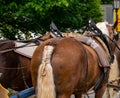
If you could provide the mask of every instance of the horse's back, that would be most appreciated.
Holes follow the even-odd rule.
[[[53,43],[55,48],[54,51],[52,58],[53,58],[52,60],[52,64],[54,68],[52,69],[56,68],[54,72],[61,69],[64,66],[62,65],[67,65],[65,66],[68,71],[68,68],[70,68],[69,70],[71,69],[72,70],[70,66],[73,66],[74,64],[74,67],[79,64],[80,62],[76,62],[78,61],[82,61],[80,59],[84,58],[84,51],[83,47],[81,47],[80,48],[80,44],[83,46],[82,44],[75,40],[76,39],[70,38],[58,39],[58,38],[56,39],[52,38],[54,39],[50,39],[44,42],[36,48],[36,49],[33,55],[31,63],[31,69],[32,73],[36,73],[35,76],[34,74],[31,74],[34,75],[34,76],[31,77],[36,77],[35,80],[37,79],[37,72],[39,66],[41,62],[43,51],[45,45],[49,44],[53,45]],[[57,67],[54,65],[58,64]],[[82,62],[80,63],[85,63],[84,62],[84,61]],[[34,79],[33,81],[35,82]],[[80,56],[81,55],[83,56]],[[65,62],[66,61],[68,62]],[[37,67],[34,67],[35,66]]]
[[[44,42],[39,46],[38,46],[33,55],[31,63],[31,69],[32,75],[33,85],[36,86],[37,75],[37,71],[41,62],[42,58],[42,56],[43,50],[45,45],[49,44],[54,46],[54,51],[52,56],[51,63],[52,64],[54,77],[57,91],[59,91],[59,93],[61,93],[65,91],[70,90],[72,91],[73,89],[79,89],[82,87],[86,86],[86,83],[85,85],[84,80],[87,78],[85,77],[87,66],[89,70],[88,69],[89,76],[88,76],[90,80],[89,83],[90,85],[99,75],[95,74],[100,72],[97,72],[99,68],[98,63],[98,58],[94,50],[90,47],[79,42],[73,38],[64,38],[62,39],[51,39]],[[80,83],[84,84],[80,86],[79,83]],[[97,62],[92,62],[95,61]],[[91,78],[94,77],[96,78]],[[34,67],[35,66],[37,67]],[[75,88],[76,87],[78,88]],[[77,90],[74,90],[75,91]]]

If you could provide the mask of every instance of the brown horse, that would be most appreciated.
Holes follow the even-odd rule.
[[[5,88],[9,88],[13,89],[17,91],[23,90],[27,88],[32,86],[32,82],[31,78],[30,67],[31,57],[28,57],[19,53],[15,52],[15,49],[19,47],[15,47],[16,41],[8,40],[0,40],[0,82]],[[37,44],[40,44],[42,40],[43,41],[51,38],[53,37],[49,34],[46,34],[36,39],[30,41],[26,43],[22,43],[25,45],[22,45],[18,48],[21,49],[27,47],[26,44],[30,43],[34,43],[37,42]],[[33,47],[32,45],[31,47]]]
[[[17,91],[19,91],[32,86],[30,71],[29,67],[31,59],[32,58],[29,58],[20,54],[19,54],[14,51],[15,45],[15,41],[9,40],[0,40],[0,82],[5,88],[9,88],[13,89]]]
[[[90,89],[94,88],[95,92],[95,98],[102,98],[102,96],[105,90],[106,86],[106,82],[104,79],[103,69],[99,66],[100,61],[98,55],[97,55],[95,50],[89,46],[78,41],[73,38],[61,38],[63,39],[58,38],[55,38],[45,41],[36,48],[32,57],[31,64],[31,72],[33,85],[36,89],[37,98],[70,98],[71,94],[75,94],[75,98],[81,98],[81,95],[87,93]],[[103,48],[107,59],[107,57],[108,57],[112,58],[109,52],[113,53],[111,47],[111,40],[106,39],[108,43],[107,46],[104,43],[104,39],[103,41],[104,34],[101,34],[102,38],[97,37],[93,37],[98,44]],[[105,31],[102,33],[106,33],[109,38],[112,39],[114,38],[113,28],[108,24],[104,24],[104,28],[99,28]],[[108,48],[109,46],[110,50],[108,53]],[[106,28],[108,29],[103,29]]]

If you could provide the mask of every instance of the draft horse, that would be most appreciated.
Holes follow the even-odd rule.
[[[107,81],[105,81],[102,68],[99,65],[99,58],[94,49],[87,45],[80,42],[73,38],[54,38],[46,41],[45,41],[37,47],[33,54],[30,67],[31,67],[31,73],[33,86],[35,87],[36,93],[37,98],[70,98],[71,95],[74,94],[76,98],[81,98],[81,94],[86,94],[90,89],[95,88],[95,98],[102,98],[102,96],[105,90]],[[102,32],[100,36],[105,36],[104,34],[106,33],[109,38],[107,38],[106,39],[108,43],[107,45],[111,48],[111,40],[108,39],[113,39],[114,37],[113,27],[108,24],[104,23],[101,23],[105,25],[102,29],[101,27],[99,28],[103,31],[103,28],[108,31]],[[103,37],[102,38],[98,36],[92,36],[99,45],[104,49],[106,57],[111,58],[111,55],[109,55],[108,49],[105,43],[104,42]],[[110,50],[110,52],[113,53],[111,49]],[[98,86],[96,88],[96,85],[100,85]]]
[[[10,40],[0,40],[0,83],[6,88],[10,88],[17,91],[20,91],[30,87],[32,87],[32,82],[31,78],[30,67],[31,57],[28,57],[19,53],[15,52],[14,50],[17,48],[15,44],[16,44],[16,41]],[[38,45],[39,44],[43,41],[51,38],[53,37],[49,34],[46,34],[36,39],[27,41],[26,43],[21,42],[21,43],[25,44],[18,47],[21,48],[27,47],[26,44],[32,43],[36,43],[36,41]],[[33,47],[32,45],[31,47]]]
[[[2,87],[8,88],[15,89],[13,90],[19,91],[27,88],[32,86],[30,71],[29,65],[30,65],[31,58],[29,58],[18,53],[17,53],[14,51],[15,47],[15,41],[9,40],[0,40],[0,83],[4,86]]]

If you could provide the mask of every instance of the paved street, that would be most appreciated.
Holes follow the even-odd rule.
[[[94,93],[92,92],[89,93],[89,98],[94,98]],[[27,98],[35,98],[35,96],[34,95],[30,97]],[[71,96],[71,98],[75,98],[74,95]],[[87,96],[85,98],[88,98]],[[91,94],[92,93],[92,94]],[[83,98],[84,98],[84,97]]]
[[[88,93],[89,98],[94,98],[94,92],[92,91]],[[85,94],[85,97],[83,96],[82,98],[88,98]],[[73,94],[71,97],[71,98],[75,98]]]
[[[115,98],[120,98],[120,91],[116,92],[116,93],[114,97]],[[87,95],[89,95],[89,98],[94,98],[94,94],[95,96],[94,92],[91,92]],[[35,98],[35,96],[30,96],[32,97],[27,97],[30,98]],[[73,94],[71,97],[71,98],[75,98]],[[81,97],[84,98],[88,98],[86,95],[85,97]],[[106,98],[106,96],[101,97],[104,98]]]

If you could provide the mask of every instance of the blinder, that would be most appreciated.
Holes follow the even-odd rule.
[[[119,36],[118,32],[116,35],[115,33],[113,40],[118,41],[119,37]]]

